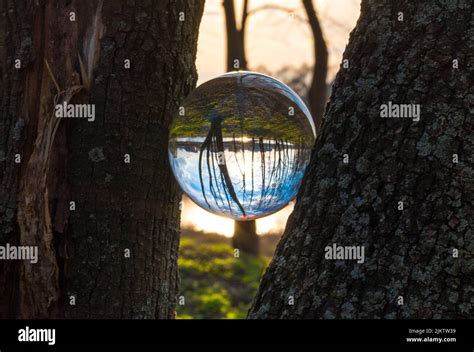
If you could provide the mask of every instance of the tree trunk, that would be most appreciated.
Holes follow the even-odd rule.
[[[1,211],[2,222],[5,226],[1,246],[12,245],[32,246],[38,248],[38,263],[33,263],[27,260],[1,263],[6,270],[0,270],[0,282],[5,283],[0,310],[1,317],[44,318],[57,316],[59,300],[59,273],[56,240],[52,234],[62,226],[55,221],[64,213],[63,198],[64,180],[62,176],[64,145],[64,123],[60,124],[60,119],[54,118],[54,101],[69,101],[84,88],[72,66],[77,59],[79,30],[77,24],[68,19],[73,5],[62,2],[46,1],[39,3],[27,0],[12,2],[2,2],[0,26],[2,71],[2,137],[2,187],[0,193],[6,196]]]
[[[234,221],[234,232],[232,240],[232,243],[235,248],[244,253],[252,254],[256,255],[259,254],[259,239],[256,233],[256,224],[255,219],[251,221]]]
[[[399,1],[375,1],[363,0],[361,10],[361,16],[344,55],[350,67],[339,71],[326,115],[325,127],[318,139],[292,214],[272,262],[263,279],[249,314],[252,318],[472,318],[474,292],[472,284],[474,243],[473,238],[473,167],[472,118],[473,104],[472,85],[474,74],[472,57],[474,24],[472,17],[474,6],[471,1]],[[397,104],[421,104],[421,116],[418,122],[405,118],[381,118],[381,106],[390,101]],[[329,260],[327,246],[361,246],[365,252],[363,264],[353,260]]]
[[[223,4],[225,17],[226,27],[227,55],[227,59],[226,63],[227,71],[243,70],[247,70],[247,62],[245,48],[245,31],[248,14],[248,0],[244,0],[242,19],[240,28],[237,27],[237,23],[234,0],[223,0]],[[235,60],[238,60],[238,68],[236,66]]]
[[[249,0],[244,0],[242,13],[241,26],[237,29],[237,24],[234,0],[224,0],[223,3],[226,25],[227,55],[227,71],[235,71],[235,60],[238,60],[238,69],[243,70],[248,70],[245,47],[246,27],[248,16],[248,10]],[[258,245],[259,239],[256,230],[256,223],[254,219],[250,221],[235,221],[234,225],[233,244],[235,248],[239,248],[243,252],[252,254],[256,254],[260,251]]]
[[[37,265],[24,261],[17,263],[1,263],[7,270],[0,271],[0,282],[6,284],[0,307],[1,317],[45,318],[64,317],[97,318],[170,318],[174,316],[174,303],[177,290],[177,258],[179,235],[179,207],[180,193],[172,177],[167,159],[167,142],[168,124],[179,103],[194,86],[197,77],[194,65],[198,29],[204,1],[164,1],[128,6],[126,1],[43,1],[22,0],[0,4],[0,58],[5,71],[1,73],[2,105],[2,181],[0,211],[2,226],[2,243],[38,246],[39,260]],[[95,121],[72,119],[64,121],[53,116],[55,104],[65,102],[95,104]],[[23,61],[21,70],[13,70],[13,60],[18,57]],[[21,165],[14,164],[14,153],[21,153]]]
[[[13,245],[18,245],[20,240],[20,232],[16,217],[18,208],[16,199],[19,189],[19,180],[21,172],[21,164],[14,163],[17,154],[21,157],[25,148],[28,153],[32,143],[30,138],[30,147],[25,143],[26,139],[25,125],[27,121],[27,111],[25,111],[25,101],[27,92],[24,88],[28,71],[24,68],[34,65],[35,50],[33,46],[34,14],[30,1],[17,1],[14,5],[3,0],[0,4],[0,99],[1,103],[0,110],[1,117],[0,124],[0,246]],[[0,260],[0,318],[10,317],[17,314],[18,308],[17,300],[19,287],[18,280],[19,262],[15,261]],[[20,64],[20,68],[15,68],[15,63]]]
[[[311,0],[303,0],[303,3],[313,35],[314,59],[315,61],[311,85],[308,92],[308,98],[317,133],[319,133],[322,125],[324,112],[327,99],[327,91],[326,80],[328,68],[328,52],[327,47],[315,9]]]

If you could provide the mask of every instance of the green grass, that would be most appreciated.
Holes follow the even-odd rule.
[[[178,319],[242,319],[246,317],[259,283],[261,277],[270,260],[268,253],[273,251],[278,239],[275,235],[271,240],[261,241],[262,245],[269,248],[263,251],[266,255],[257,256],[240,253],[240,257],[235,259],[233,249],[230,244],[230,239],[218,235],[198,233],[184,230],[182,235],[179,260],[178,259],[181,282],[180,287],[180,296],[184,296],[184,305],[178,304],[176,308]]]

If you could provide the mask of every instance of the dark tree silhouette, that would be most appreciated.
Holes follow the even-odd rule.
[[[248,10],[249,0],[244,0],[240,25],[238,28],[237,23],[234,0],[223,0],[226,28],[227,52],[227,71],[233,71],[237,69],[243,70],[247,70],[247,62],[245,46],[246,32],[246,25],[248,17]],[[235,67],[235,60],[238,60],[238,68]]]
[[[253,254],[255,255],[260,253],[260,248],[259,239],[256,233],[256,221],[255,220],[251,221],[234,221],[234,234],[232,240],[233,246],[238,249],[245,253]]]
[[[204,152],[206,151],[208,171],[211,167],[209,161],[210,157],[212,163],[216,163],[219,169],[222,182],[222,188],[227,198],[229,198],[236,203],[243,216],[247,215],[235,192],[233,184],[230,178],[226,163],[221,158],[224,152],[224,146],[222,132],[222,119],[216,110],[212,110],[210,118],[211,124],[208,135],[200,147],[199,158],[199,175],[203,196],[207,204],[209,205],[205,192],[205,187],[203,182],[202,167],[202,157]],[[209,171],[210,179],[209,177],[210,182],[209,186],[214,196],[214,200],[221,196],[218,188],[216,191],[213,187],[213,176],[215,185],[218,187],[219,182],[215,174],[214,166],[212,166],[212,171]],[[211,157],[210,152],[212,153]]]
[[[193,143],[198,151],[198,172],[201,196],[196,201],[210,210],[229,215],[238,219],[235,228],[242,235],[234,238],[234,246],[245,252],[258,253],[258,239],[253,219],[261,215],[261,211],[278,210],[283,205],[281,196],[289,200],[288,193],[294,194],[304,169],[307,164],[314,137],[308,118],[302,110],[289,120],[287,115],[288,105],[294,103],[289,97],[291,91],[278,85],[272,85],[268,77],[241,72],[216,80],[209,81],[191,95],[185,104],[191,112],[185,120],[178,120],[171,130],[172,139],[177,137],[176,130],[191,136],[198,135],[202,138],[199,146],[188,140],[182,140],[173,145],[173,148],[189,149]],[[207,120],[205,124],[199,122],[203,117]],[[232,178],[229,172],[228,165],[232,171]]]
[[[308,22],[312,30],[314,41],[315,63],[310,87],[307,93],[317,132],[322,124],[322,119],[327,98],[326,80],[328,55],[327,48],[322,32],[317,15],[311,0],[302,0],[308,18]],[[235,60],[238,60],[238,68],[242,70],[248,69],[248,65],[245,48],[246,38],[246,27],[249,16],[252,14],[262,10],[273,9],[283,10],[291,13],[291,9],[276,5],[265,5],[249,11],[249,0],[244,0],[241,19],[240,27],[237,26],[236,14],[234,0],[224,0],[223,4],[225,16],[226,28],[227,52],[227,71],[235,71]],[[242,247],[242,250],[245,251],[258,243],[258,237],[256,233],[256,224],[239,223],[238,220],[234,227],[233,243],[236,248]],[[256,246],[250,251],[253,252],[259,252]]]
[[[311,0],[302,0],[308,18],[308,22],[311,28],[313,35],[314,60],[315,60],[312,79],[308,94],[308,100],[315,125],[317,134],[320,130],[323,122],[324,111],[327,100],[327,89],[326,82],[328,67],[328,52],[327,47],[316,11]]]
[[[474,6],[471,1],[374,1],[362,0],[360,20],[351,35],[344,59],[349,66],[338,73],[326,115],[325,125],[318,139],[295,207],[274,257],[264,276],[249,314],[250,318],[470,318],[473,311],[473,255],[473,193],[472,92],[474,73],[472,57],[474,24],[472,17]],[[421,104],[421,119],[417,122],[410,119],[380,118],[380,106],[390,101],[399,104]],[[326,247],[334,244],[345,246],[365,246],[365,262],[358,265],[355,261],[334,261],[325,258]]]
[[[314,63],[312,71],[312,76],[310,85],[307,92],[305,92],[316,128],[318,134],[323,123],[324,111],[328,96],[327,95],[328,87],[326,82],[328,70],[328,51],[327,46],[316,10],[315,9],[312,0],[301,0],[306,14],[306,19],[296,14],[294,9],[285,6],[274,4],[268,4],[248,10],[246,18],[258,12],[271,10],[282,11],[291,15],[296,19],[309,25],[313,35],[313,43]]]
[[[0,244],[39,246],[39,263],[0,261],[0,317],[43,318],[67,317],[94,318],[173,318],[177,288],[177,257],[179,237],[179,202],[181,195],[171,173],[167,156],[168,125],[180,102],[194,86],[197,76],[194,64],[198,31],[204,1],[186,0],[136,2],[132,7],[126,0],[108,1],[51,1],[16,0],[0,2],[0,93],[1,98],[0,147]],[[83,119],[63,120],[54,117],[54,104],[63,102],[96,104],[95,122],[89,123]],[[126,155],[130,155],[130,163],[123,162]],[[130,60],[130,68],[125,67],[125,60]]]
[[[243,9],[240,26],[240,28],[237,27],[237,23],[234,0],[223,0],[223,4],[225,16],[226,24],[227,56],[227,71],[232,71],[236,70],[235,65],[235,60],[238,60],[238,69],[243,70],[248,70],[245,46],[246,32],[246,25],[248,17],[248,10],[249,0],[244,0]],[[255,220],[243,221],[235,221],[234,227],[233,242],[234,247],[240,249],[244,252],[254,253],[258,253],[258,236],[256,232],[256,227]]]

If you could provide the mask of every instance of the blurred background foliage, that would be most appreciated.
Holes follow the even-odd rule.
[[[289,86],[310,106],[310,89],[315,80],[316,51],[323,54],[325,50],[313,50],[323,41],[316,36],[309,19],[308,0],[207,0],[201,23],[196,65],[199,75],[198,85],[229,71],[228,64],[229,49],[227,45],[229,34],[226,30],[226,16],[225,5],[234,4],[234,21],[242,39],[231,43],[242,43],[244,57],[242,70],[248,69],[275,77]],[[179,263],[181,280],[180,295],[185,296],[185,305],[177,305],[177,318],[245,318],[262,275],[273,254],[279,238],[285,227],[286,221],[293,208],[293,204],[270,216],[256,220],[257,232],[260,236],[260,256],[242,256],[238,259],[234,258],[231,243],[234,225],[232,220],[206,212],[184,197],[181,227],[182,231]],[[325,83],[326,98],[330,96],[332,83],[339,68],[349,34],[354,27],[360,12],[360,0],[312,0],[312,4],[322,32],[328,55],[325,74],[319,76]],[[202,117],[218,104],[216,100],[207,106],[187,107],[185,113],[187,118],[171,127],[171,137],[182,136],[193,136],[199,130],[205,135],[211,123]],[[263,121],[257,118],[250,121],[254,124],[244,128],[255,130],[257,136],[266,137],[266,130],[277,129],[279,138],[290,140],[294,135],[286,125],[274,126],[275,121]],[[229,118],[223,126],[223,132],[232,135],[239,121]],[[244,17],[246,2],[249,10]],[[247,23],[243,32],[242,23]]]
[[[241,253],[239,258],[234,258],[234,250],[231,246],[231,239],[220,235],[187,230],[183,230],[181,237],[179,261],[180,280],[180,295],[184,297],[184,305],[176,305],[177,319],[244,319],[255,295],[261,277],[270,260],[280,236],[270,234],[261,236],[261,255],[255,256]]]

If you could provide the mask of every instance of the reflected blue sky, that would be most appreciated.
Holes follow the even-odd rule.
[[[307,157],[308,150],[299,150],[297,146],[279,141],[263,140],[259,144],[250,139],[239,141],[237,150],[233,150],[233,143],[228,138],[224,140],[224,149],[225,163],[238,200],[245,210],[244,215],[237,204],[229,195],[227,187],[221,175],[216,155],[210,155],[210,162],[205,156],[201,162],[202,166],[202,187],[199,175],[199,151],[205,137],[196,138],[177,138],[169,144],[176,148],[170,148],[169,157],[178,182],[185,193],[197,204],[208,211],[236,219],[245,220],[254,219],[274,213],[286,205],[295,197],[303,177],[308,158]]]
[[[266,75],[245,71],[226,73],[197,87],[183,102],[183,113],[175,117],[171,125],[169,143],[169,156],[173,172],[183,191],[197,204],[208,211],[235,219],[244,220],[251,220],[272,214],[287,205],[295,196],[301,183],[310,155],[315,138],[314,124],[309,111],[298,95],[283,83]]]

